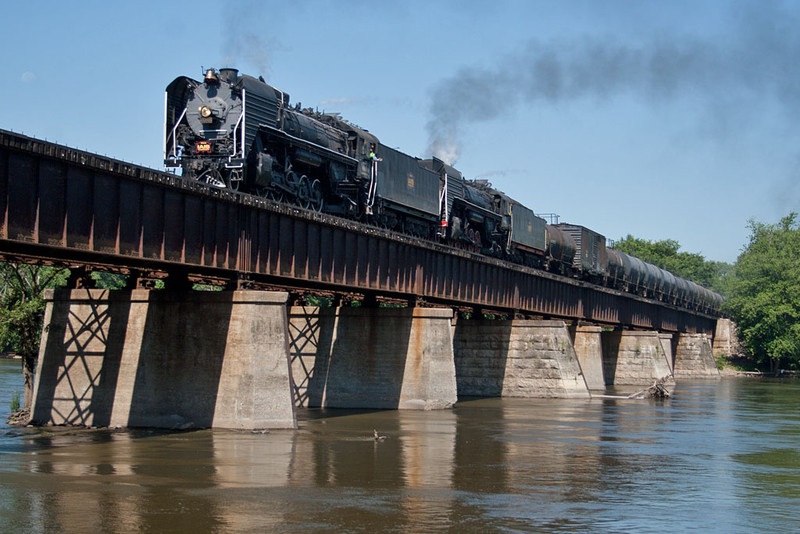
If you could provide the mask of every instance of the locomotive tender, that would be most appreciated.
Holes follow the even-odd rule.
[[[466,180],[458,170],[434,157],[422,160],[383,145],[376,136],[336,115],[290,105],[290,95],[265,83],[263,79],[240,74],[236,69],[207,69],[202,81],[180,76],[167,86],[165,100],[164,158],[167,168],[182,168],[183,177],[223,188],[245,192],[312,210],[339,215],[427,239],[436,239],[462,249],[590,281],[692,309],[710,312],[718,310],[722,296],[631,256],[607,247],[603,236],[584,227],[566,224],[550,225],[528,208],[481,180]]]

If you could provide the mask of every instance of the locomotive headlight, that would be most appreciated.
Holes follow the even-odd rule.
[[[203,118],[207,118],[211,116],[212,114],[212,110],[207,106],[201,106],[199,109],[200,114]]]

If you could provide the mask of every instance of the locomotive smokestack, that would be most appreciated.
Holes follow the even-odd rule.
[[[221,80],[231,84],[233,84],[236,82],[238,75],[238,69],[232,68],[221,68],[219,72],[219,76]]]

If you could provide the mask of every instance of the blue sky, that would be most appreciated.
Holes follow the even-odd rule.
[[[234,66],[289,93],[293,102],[337,112],[408,154],[427,158],[433,147],[444,147],[467,178],[487,178],[498,188],[539,213],[558,213],[563,221],[587,226],[615,240],[629,234],[649,240],[676,239],[684,251],[700,253],[713,260],[734,262],[748,238],[748,218],[772,224],[800,205],[800,2],[695,0],[689,1],[610,0],[372,1],[357,0],[188,2],[106,1],[11,3],[5,6],[2,36],[4,106],[0,127],[151,167],[161,168],[164,87],[178,75],[200,76],[202,67]]]

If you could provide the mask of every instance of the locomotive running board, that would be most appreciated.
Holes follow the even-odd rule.
[[[342,163],[357,166],[358,160],[351,157],[291,135],[271,126],[259,123],[259,131],[263,131],[283,140],[291,142],[313,152],[314,151],[321,152],[337,160]]]

